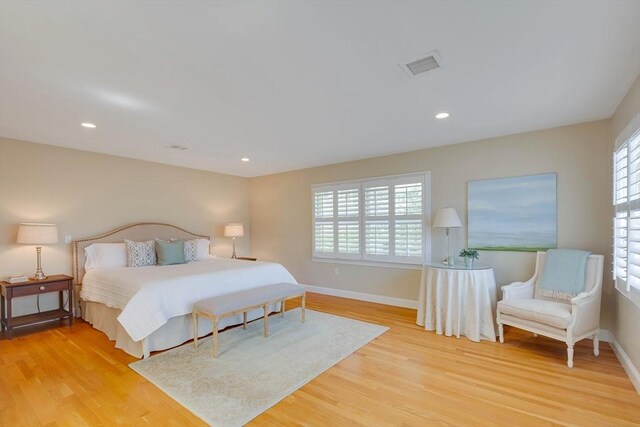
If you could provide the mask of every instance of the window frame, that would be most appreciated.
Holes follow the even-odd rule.
[[[311,198],[312,234],[311,238],[312,254],[312,260],[318,262],[342,263],[403,268],[417,268],[431,258],[430,201],[431,196],[430,171],[415,173],[411,173],[335,182],[312,185]],[[395,252],[395,222],[397,216],[395,210],[395,187],[404,183],[416,182],[416,178],[422,185],[422,213],[418,215],[405,215],[409,217],[420,217],[422,229],[422,255],[416,257],[389,255],[380,255],[366,254],[366,234],[365,225],[368,218],[365,214],[365,188],[381,185],[388,186],[389,190],[389,211],[386,217],[389,222],[389,246],[390,252]],[[338,216],[338,191],[347,190],[358,188],[358,198],[359,254],[348,254],[339,252],[338,223],[345,218]],[[316,194],[325,191],[334,191],[333,227],[334,233],[333,252],[316,252],[316,231],[315,198]]]

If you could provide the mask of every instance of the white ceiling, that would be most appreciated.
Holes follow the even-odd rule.
[[[0,1],[0,136],[245,176],[253,176],[600,119],[609,118],[640,71],[640,2],[636,1],[470,1],[284,2],[262,1],[226,2],[187,1],[161,2],[131,1]],[[443,68],[411,80],[397,64],[435,50],[441,55]],[[440,122],[433,117],[437,111],[449,111],[452,117]],[[191,148],[182,152],[166,148],[173,143]],[[99,127],[93,130],[80,127],[81,122],[93,122]],[[252,162],[239,162],[246,155]]]

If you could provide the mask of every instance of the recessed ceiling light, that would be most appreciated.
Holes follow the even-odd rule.
[[[446,112],[442,112],[435,115],[435,118],[440,119],[444,119],[449,117],[450,115],[450,114]]]
[[[86,123],[81,123],[81,126],[87,128],[92,128],[90,129],[96,128],[96,125],[92,123],[84,122]]]
[[[244,157],[240,159],[242,162],[249,162],[250,160],[249,158],[245,157]]]

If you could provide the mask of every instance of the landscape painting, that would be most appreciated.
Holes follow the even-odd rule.
[[[472,181],[468,181],[468,248],[480,250],[507,251],[538,251],[557,247],[557,220],[556,173]]]

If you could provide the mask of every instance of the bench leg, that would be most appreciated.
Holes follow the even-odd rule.
[[[243,312],[243,329],[246,330],[247,328],[247,312],[245,312],[247,311]]]
[[[218,318],[214,316],[212,320],[213,324],[213,357],[217,359],[218,347]]]
[[[266,305],[263,306],[264,312],[264,337],[268,337],[268,306]]]
[[[282,300],[281,305],[281,317],[285,318],[284,317],[285,311],[285,304],[286,300]]]
[[[306,293],[302,295],[301,310],[301,320],[303,324],[305,321],[305,316],[306,298]]]
[[[198,346],[198,315],[194,313],[193,312],[192,317],[194,346],[196,349]]]

